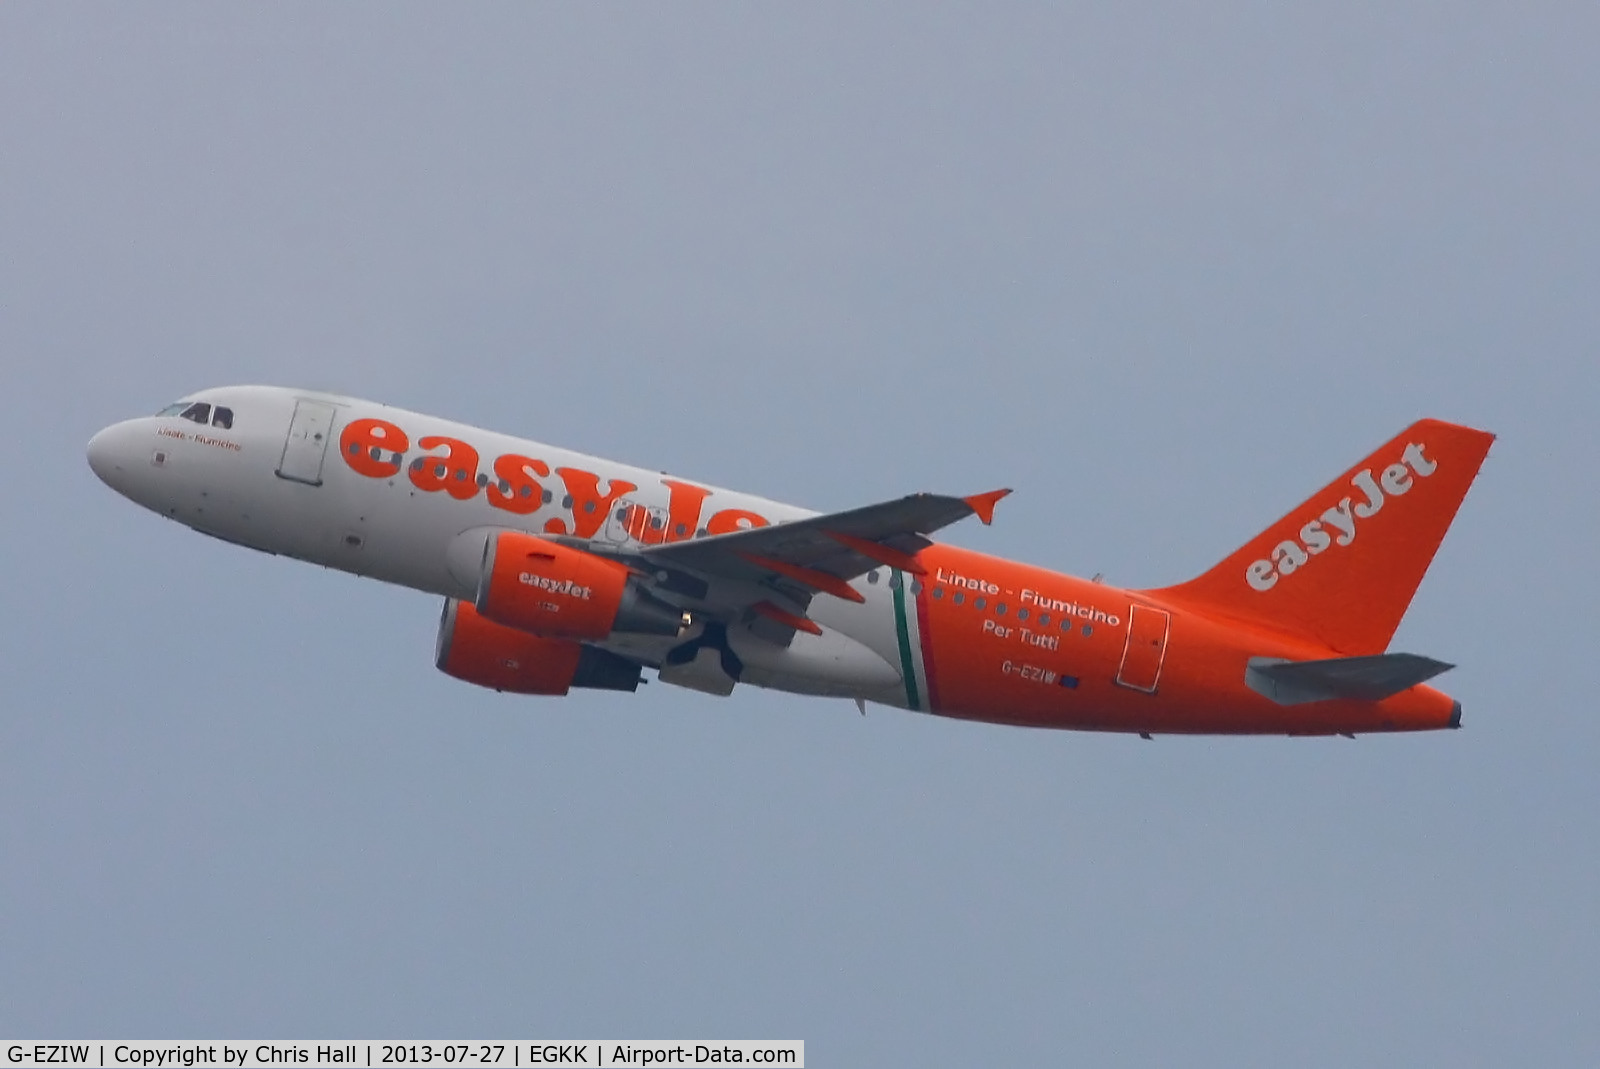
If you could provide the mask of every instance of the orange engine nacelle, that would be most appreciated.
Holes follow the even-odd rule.
[[[470,604],[447,598],[441,621],[436,652],[436,667],[455,678],[499,691],[530,695],[563,696],[573,687],[634,691],[641,678],[640,666],[623,657],[567,639],[542,637],[497,624],[481,616]]]
[[[617,632],[678,636],[686,625],[685,614],[643,589],[629,569],[618,562],[522,532],[502,532],[487,541],[475,604],[480,614],[499,624],[544,636],[595,641]]]

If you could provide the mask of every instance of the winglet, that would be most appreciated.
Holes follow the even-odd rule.
[[[1005,488],[963,498],[964,502],[971,508],[983,524],[988,525],[992,523],[994,510],[997,503],[1012,492],[1010,488]]]

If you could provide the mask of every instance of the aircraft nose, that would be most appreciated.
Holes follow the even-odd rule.
[[[120,492],[125,478],[124,474],[130,461],[131,449],[132,426],[130,422],[122,422],[105,428],[92,437],[87,446],[87,457],[90,468],[103,482]]]

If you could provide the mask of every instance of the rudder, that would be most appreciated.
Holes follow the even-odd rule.
[[[1206,573],[1189,582],[1149,593],[1313,637],[1337,652],[1352,655],[1384,652],[1495,438],[1490,433],[1436,420],[1422,420],[1412,425]]]

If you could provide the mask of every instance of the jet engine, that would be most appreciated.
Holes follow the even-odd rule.
[[[625,658],[569,639],[549,638],[506,627],[484,618],[468,603],[447,598],[442,615],[436,651],[436,667],[454,678],[500,691],[530,695],[563,696],[573,687],[634,691],[641,680],[640,665]]]
[[[616,632],[676,637],[687,625],[686,614],[650,593],[627,567],[616,561],[522,532],[504,531],[486,539],[475,604],[480,614],[499,624],[543,636],[596,641]]]

